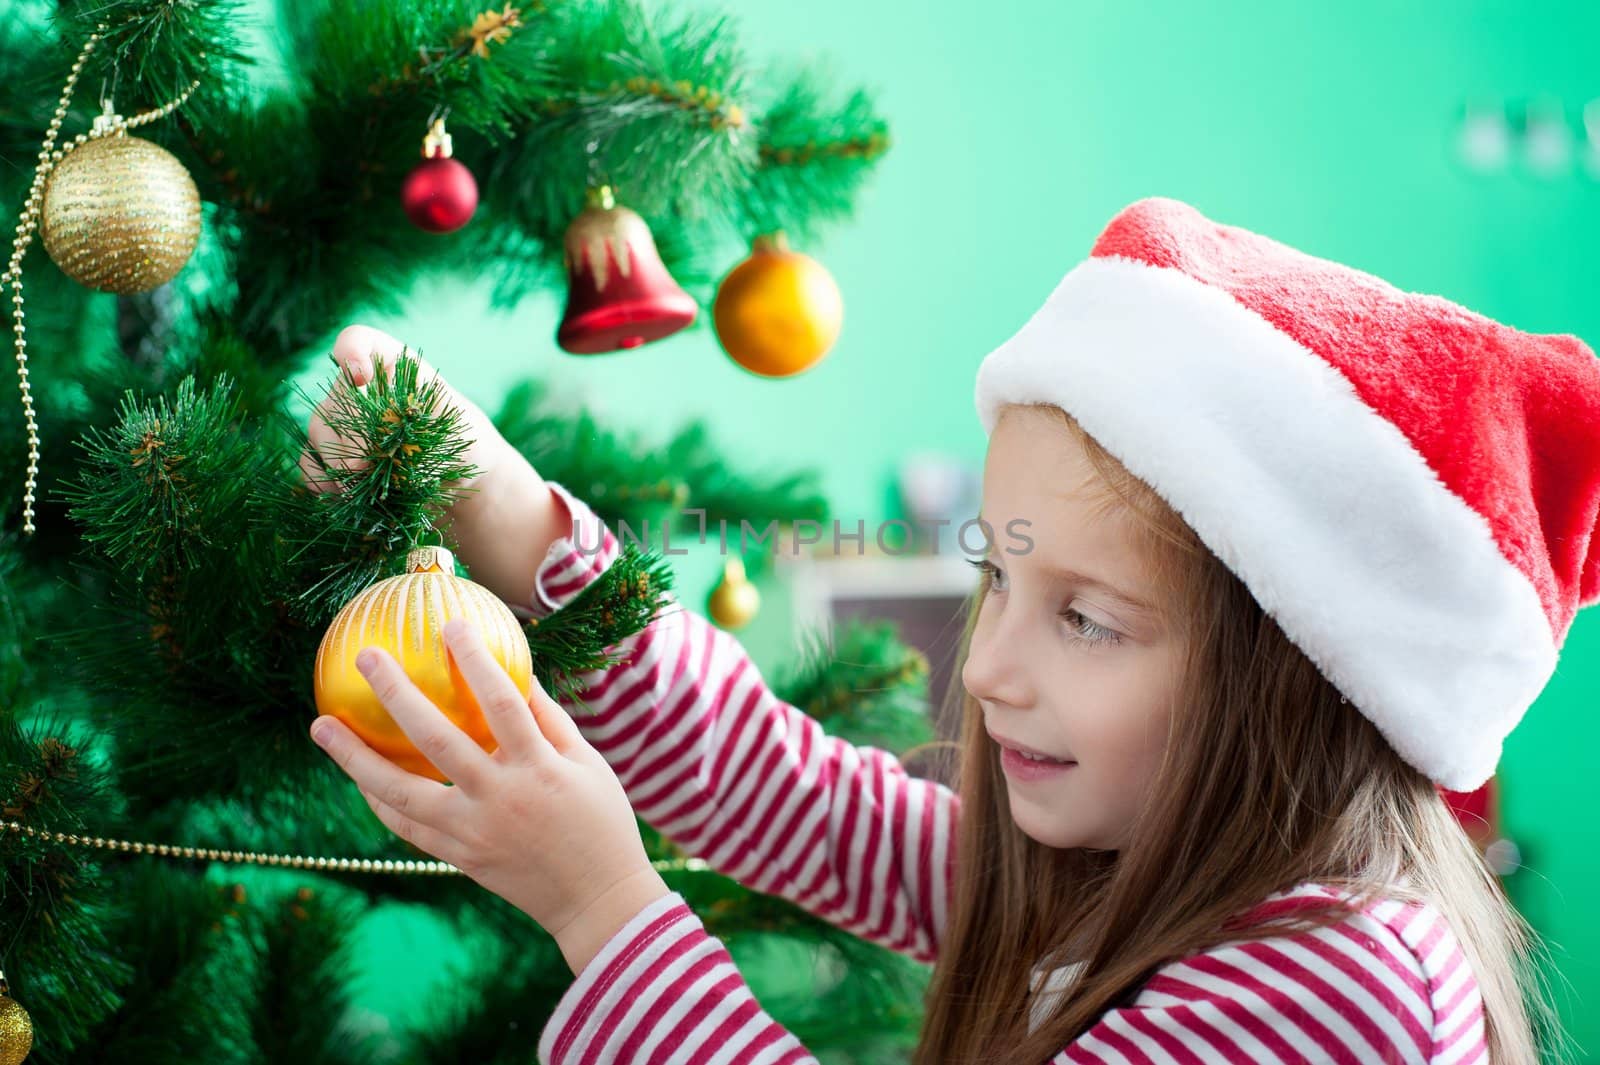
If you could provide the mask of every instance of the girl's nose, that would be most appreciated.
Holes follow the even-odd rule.
[[[973,632],[966,661],[961,672],[962,681],[969,693],[982,702],[1003,704],[1019,709],[1028,709],[1034,704],[1036,692],[1027,652],[1026,634],[1016,631],[1016,626],[1008,626],[1004,616],[997,613],[992,616],[982,617]],[[993,603],[984,609],[994,611]]]

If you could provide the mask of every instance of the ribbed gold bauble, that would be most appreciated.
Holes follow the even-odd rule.
[[[339,718],[380,754],[408,771],[443,781],[446,777],[420,752],[393,719],[354,662],[363,647],[379,646],[395,657],[414,684],[456,724],[487,752],[499,746],[470,688],[443,640],[442,629],[447,620],[461,617],[476,625],[496,661],[508,672],[525,699],[532,690],[532,662],[526,636],[513,612],[488,589],[455,575],[453,555],[442,547],[423,547],[409,552],[406,573],[375,582],[352,598],[333,619],[319,647],[314,668],[314,690],[318,712]]]
[[[30,1016],[23,1007],[7,995],[0,993],[0,1065],[21,1065],[31,1050],[33,1039],[33,1028]]]
[[[50,257],[70,277],[88,287],[125,296],[154,289],[174,278],[191,256],[200,231],[200,199],[193,179],[175,156],[152,142],[125,133],[107,135],[89,140],[68,152],[53,168],[44,191],[40,224],[41,238]]]

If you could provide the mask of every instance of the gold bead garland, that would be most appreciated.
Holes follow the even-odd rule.
[[[417,875],[458,875],[462,870],[446,862],[384,859],[340,858],[275,854],[161,844],[83,836],[40,829],[11,820],[2,820],[0,829],[48,842],[55,842],[97,849],[200,860],[231,862],[322,871],[350,871],[370,873]],[[651,866],[660,872],[708,870],[711,866],[701,858],[654,859]]]
[[[29,459],[24,496],[23,530],[30,535],[35,531],[33,510],[39,461],[39,439],[28,377],[21,265],[38,225],[46,182],[54,166],[71,151],[93,138],[123,133],[166,116],[187,100],[200,85],[197,79],[177,98],[162,107],[126,120],[114,115],[108,121],[97,121],[93,130],[79,134],[64,149],[54,147],[84,65],[107,28],[104,22],[87,39],[70,72],[40,151],[34,179],[15,233],[11,258],[8,267],[0,277],[0,289],[9,284],[12,290],[16,358],[29,447]]]

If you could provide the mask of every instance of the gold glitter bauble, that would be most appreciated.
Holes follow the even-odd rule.
[[[31,1050],[33,1039],[33,1026],[30,1016],[22,1006],[8,996],[0,995],[0,1065],[21,1065]]]
[[[70,277],[88,287],[124,296],[148,291],[168,282],[181,270],[193,252],[200,230],[200,199],[193,179],[175,156],[150,141],[123,133],[90,139],[67,153],[53,168],[44,191],[40,227],[43,243],[52,260]]]
[[[337,717],[378,753],[406,770],[442,781],[446,778],[411,742],[355,665],[355,657],[364,646],[379,646],[394,656],[414,684],[456,725],[488,752],[499,746],[463,674],[444,642],[442,628],[448,619],[462,617],[477,627],[495,660],[506,670],[525,699],[532,690],[532,655],[520,623],[507,605],[485,587],[455,575],[453,555],[442,547],[423,547],[409,552],[406,573],[376,582],[353,597],[332,620],[319,646],[314,669],[314,693],[318,712]]]

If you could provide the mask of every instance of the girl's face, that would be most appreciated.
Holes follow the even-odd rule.
[[[1156,596],[1127,537],[1127,515],[1097,516],[1094,511],[1095,471],[1075,438],[1045,411],[1005,407],[990,438],[984,477],[982,519],[990,530],[988,584],[961,679],[982,708],[985,730],[999,747],[1012,818],[1027,835],[1049,846],[1119,850],[1152,782],[1166,743],[1179,651],[1168,623],[1155,610]],[[1007,748],[1021,748],[1051,757],[1052,762],[1029,761]]]

